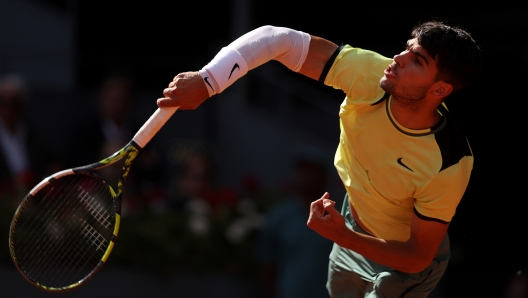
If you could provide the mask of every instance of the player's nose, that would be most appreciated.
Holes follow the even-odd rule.
[[[399,67],[403,66],[404,58],[403,53],[399,53],[401,54],[396,54],[393,58],[394,61]]]

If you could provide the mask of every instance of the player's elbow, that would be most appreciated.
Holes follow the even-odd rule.
[[[264,25],[262,26],[257,28],[252,31],[253,35],[256,35],[268,38],[273,37],[271,36],[276,37],[275,34],[277,33],[278,29],[278,27],[271,25]]]
[[[275,28],[275,26],[271,25],[264,25],[254,30],[259,30],[264,32],[267,33],[272,33]]]

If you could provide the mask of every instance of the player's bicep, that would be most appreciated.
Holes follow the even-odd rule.
[[[411,235],[409,241],[409,243],[413,248],[418,258],[422,261],[425,266],[431,262],[436,254],[439,247],[449,227],[449,223],[425,217],[415,211],[412,218],[411,225]]]
[[[332,55],[338,47],[337,45],[330,41],[323,38],[318,37],[312,35],[310,41],[309,50],[306,59],[301,68],[299,72],[304,75],[309,77],[315,80],[318,80],[326,64]]]

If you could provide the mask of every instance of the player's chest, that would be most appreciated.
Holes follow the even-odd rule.
[[[369,184],[385,197],[397,200],[403,198],[412,198],[417,188],[431,180],[436,174],[441,165],[441,156],[433,134],[420,136],[415,136],[399,131],[390,120],[384,108],[381,107],[377,109],[372,108],[349,111],[342,119],[344,134],[344,140],[355,164],[351,165],[357,170],[362,171]]]

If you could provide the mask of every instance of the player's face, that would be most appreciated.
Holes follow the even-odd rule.
[[[426,50],[418,44],[417,39],[410,39],[407,43],[406,49],[393,57],[394,62],[390,64],[384,72],[384,76],[380,79],[380,86],[388,93],[396,97],[400,97],[411,100],[420,100],[424,98],[434,83],[437,72],[436,63],[434,59],[430,57]]]

